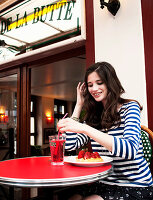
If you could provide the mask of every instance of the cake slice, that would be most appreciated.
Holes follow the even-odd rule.
[[[102,162],[103,160],[100,156],[98,152],[90,153],[91,152],[86,152],[82,150],[81,150],[76,158],[76,161],[79,162]]]

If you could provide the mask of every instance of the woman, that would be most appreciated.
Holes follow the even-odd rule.
[[[96,200],[101,199],[148,199],[153,199],[152,192],[152,177],[147,163],[143,156],[143,150],[141,138],[140,115],[141,107],[137,101],[122,98],[121,95],[125,92],[119,80],[113,67],[108,62],[99,62],[88,68],[85,75],[85,81],[83,84],[79,83],[77,89],[77,100],[75,108],[71,118],[61,119],[58,124],[58,128],[62,133],[67,131],[66,148],[68,150],[73,150],[88,142],[90,137],[93,152],[97,152],[101,155],[109,156],[113,158],[113,173],[109,176],[98,183],[91,185],[93,193],[89,192],[91,189],[83,189],[88,192],[86,194],[82,194],[88,199]],[[79,119],[82,109],[86,112],[83,120],[86,123],[80,123]]]

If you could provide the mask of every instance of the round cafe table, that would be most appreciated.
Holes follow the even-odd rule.
[[[105,164],[101,166],[95,167],[82,167],[69,164],[65,163],[64,165],[59,166],[51,165],[49,156],[45,156],[43,157],[31,157],[21,158],[3,161],[0,162],[0,184],[3,184],[11,186],[24,187],[62,187],[89,183],[97,181],[104,178],[110,174],[112,170],[112,165],[111,163]]]

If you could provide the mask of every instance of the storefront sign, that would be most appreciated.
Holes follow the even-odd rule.
[[[26,53],[27,51],[31,51],[38,48],[55,43],[70,38],[81,35],[81,24],[82,20],[81,11],[81,6],[84,0],[37,0],[39,1],[33,0],[26,0],[21,3],[15,6],[4,12],[0,16],[0,60],[6,60],[16,55],[16,56],[22,53]]]
[[[60,1],[56,3],[52,3],[44,6],[44,5],[40,7],[36,7],[33,9],[33,13],[31,14],[26,11],[22,12],[22,14],[20,13],[15,14],[15,17],[11,17],[7,18],[4,20],[0,20],[1,26],[1,34],[3,34],[15,28],[16,29],[28,25],[28,22],[32,22],[32,24],[39,22],[37,21],[44,22],[45,22],[47,18],[49,21],[60,20],[71,20],[73,14],[72,12],[72,8],[74,8],[76,2],[74,1],[60,0],[62,1]],[[58,15],[57,13],[55,17],[54,15],[54,11],[57,10],[58,10]],[[62,11],[63,13],[64,11],[64,17],[62,17],[63,15]],[[65,8],[67,9],[63,9],[63,7]]]

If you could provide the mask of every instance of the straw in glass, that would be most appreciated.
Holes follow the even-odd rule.
[[[67,118],[65,117],[69,114],[67,112],[62,119]],[[60,133],[60,129],[58,132],[58,138],[59,140]]]

